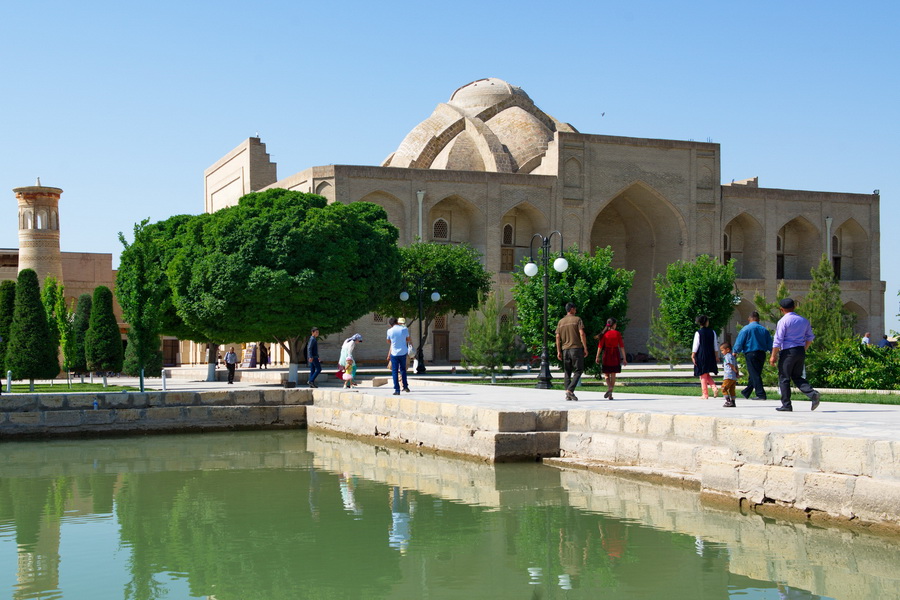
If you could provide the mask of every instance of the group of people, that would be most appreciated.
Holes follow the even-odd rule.
[[[880,348],[887,348],[892,349],[895,345],[895,343],[889,340],[886,334],[882,338],[876,345]],[[871,345],[870,333],[866,332],[862,339],[862,345]]]
[[[394,388],[394,395],[400,395],[401,389],[405,392],[410,392],[407,376],[407,360],[412,351],[412,346],[409,331],[402,319],[391,317],[389,321],[390,327],[387,331],[386,339],[389,347],[387,359],[390,363]],[[344,388],[349,389],[356,386],[357,361],[354,355],[354,351],[363,340],[362,336],[356,333],[345,340],[342,345],[339,360],[341,376]],[[313,327],[307,345],[307,358],[309,366],[309,374],[307,385],[312,388],[317,388],[316,379],[322,370],[318,347],[319,328]]]
[[[717,346],[721,355],[724,372],[722,391],[725,402],[724,407],[736,407],[736,382],[740,373],[734,353],[744,353],[749,383],[742,391],[742,396],[748,400],[754,392],[755,399],[766,400],[766,392],[763,385],[762,374],[766,353],[771,352],[769,363],[778,368],[778,383],[782,404],[775,410],[789,412],[793,410],[791,399],[791,382],[811,400],[811,411],[819,407],[820,395],[805,378],[805,358],[807,350],[815,338],[809,321],[795,312],[795,302],[790,298],[784,298],[779,305],[782,315],[777,324],[774,339],[767,329],[759,323],[759,314],[755,311],[750,314],[747,325],[740,331],[733,348],[727,343],[718,344],[716,333],[709,328],[709,318],[705,315],[698,316],[696,322],[698,329],[694,337],[691,356],[694,367],[694,375],[700,378],[702,398],[708,399],[710,386],[714,397],[719,394],[713,376],[718,374],[716,351]]]
[[[584,361],[589,352],[587,337],[582,319],[577,316],[577,306],[570,301],[566,306],[566,315],[557,323],[556,338],[557,358],[563,363],[565,396],[567,401],[578,401],[574,391],[584,370]],[[623,338],[617,328],[617,320],[609,317],[602,332],[595,336],[598,341],[596,363],[600,364],[606,380],[607,390],[603,397],[612,400],[616,376],[627,363]]]
[[[795,312],[795,302],[790,298],[784,298],[779,305],[782,317],[777,324],[774,338],[759,322],[759,314],[755,311],[750,314],[747,326],[741,329],[733,348],[726,342],[719,344],[716,333],[709,326],[709,316],[699,315],[696,320],[698,327],[693,340],[691,356],[694,367],[694,375],[700,378],[702,398],[708,399],[710,387],[714,398],[720,392],[713,378],[718,372],[717,348],[721,356],[723,369],[722,393],[725,400],[724,407],[736,407],[736,386],[740,371],[734,353],[744,353],[749,382],[741,393],[746,400],[755,393],[755,399],[766,400],[766,392],[763,385],[762,374],[766,354],[770,352],[769,363],[778,368],[778,384],[781,395],[781,405],[775,410],[788,412],[792,411],[791,390],[792,383],[811,400],[811,411],[819,407],[820,395],[805,378],[805,354],[815,337],[809,321]],[[557,323],[556,334],[557,357],[563,364],[565,396],[567,401],[578,401],[574,392],[584,370],[584,359],[589,353],[587,337],[582,319],[578,317],[576,305],[571,302],[566,305],[566,315]],[[607,390],[603,397],[612,400],[616,376],[627,363],[623,338],[617,328],[616,318],[609,318],[602,332],[595,337],[598,341],[596,363],[600,365],[606,380]]]

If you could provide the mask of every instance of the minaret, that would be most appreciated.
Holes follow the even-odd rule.
[[[63,282],[61,261],[58,204],[63,189],[41,186],[38,178],[37,185],[12,189],[18,202],[19,212],[19,253],[18,264],[19,270],[30,268],[36,271],[41,285],[48,275],[54,276],[59,282]]]

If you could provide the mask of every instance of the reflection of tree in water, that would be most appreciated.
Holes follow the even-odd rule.
[[[398,577],[397,558],[384,541],[384,524],[391,521],[387,507],[371,519],[354,520],[343,512],[336,475],[318,473],[323,524],[313,519],[309,503],[310,473],[306,471],[258,470],[260,471],[220,471],[129,475],[117,501],[123,540],[133,548],[132,578],[127,597],[142,600],[156,597],[155,575],[167,572],[185,573],[193,595],[214,594],[218,600],[262,598],[270,599],[380,597]],[[383,489],[360,480],[354,493],[361,504],[375,506],[374,495],[383,494]]]

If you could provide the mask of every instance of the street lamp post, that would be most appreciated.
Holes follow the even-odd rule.
[[[419,341],[416,352],[416,356],[417,364],[416,373],[421,374],[426,372],[423,347],[423,307],[424,285],[425,275],[420,275],[416,277],[418,301],[418,334]],[[433,291],[430,297],[433,302],[438,302],[441,297],[437,291]],[[404,302],[408,300],[410,296],[408,292],[404,291],[400,293],[400,300]]]
[[[548,301],[550,248],[551,240],[554,234],[559,237],[560,254],[563,246],[563,237],[559,231],[553,231],[546,237],[539,234],[534,234],[531,239],[529,251],[532,257],[533,243],[536,237],[541,240],[541,257],[543,268],[543,336],[540,367],[536,389],[551,389],[551,383],[552,377],[550,373],[548,350]],[[553,266],[556,271],[562,273],[568,268],[568,261],[561,255],[554,261]],[[524,274],[529,277],[535,276],[538,271],[538,266],[533,260],[524,266]]]

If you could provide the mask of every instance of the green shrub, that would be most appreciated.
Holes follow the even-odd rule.
[[[806,362],[809,380],[816,387],[846,388],[853,389],[900,389],[900,351],[868,345],[861,345],[858,339],[845,339],[834,343],[831,347],[814,351],[809,354]]]

